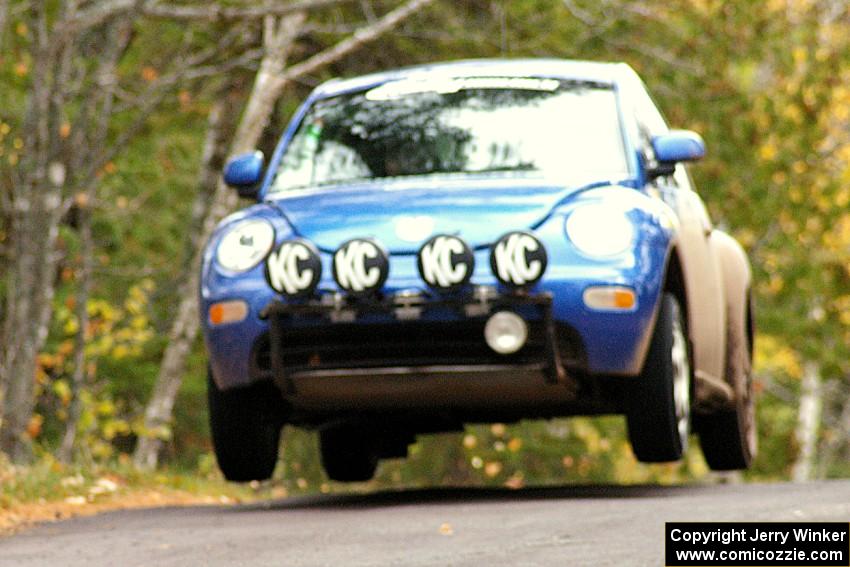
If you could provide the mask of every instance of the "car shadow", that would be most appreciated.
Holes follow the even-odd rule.
[[[403,488],[369,492],[322,494],[289,497],[237,505],[227,509],[236,513],[248,511],[279,510],[363,509],[381,507],[454,503],[511,502],[544,500],[620,499],[635,499],[671,496],[679,492],[711,489],[712,485],[685,485],[671,486],[649,485],[567,485],[562,486],[527,487],[519,489],[482,487]]]

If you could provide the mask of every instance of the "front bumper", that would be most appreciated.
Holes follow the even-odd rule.
[[[568,368],[583,365],[584,350],[577,333],[554,321],[551,294],[497,294],[494,288],[478,286],[472,295],[451,297],[428,297],[418,293],[401,293],[370,301],[354,301],[337,294],[325,295],[324,300],[290,304],[272,300],[260,313],[268,324],[268,335],[254,351],[254,371],[272,378],[290,402],[305,409],[366,409],[413,408],[437,403],[447,407],[538,404],[542,398],[553,403],[573,399],[578,384]],[[520,313],[529,325],[529,341],[514,355],[499,355],[488,348],[482,334],[488,316],[503,309]]]

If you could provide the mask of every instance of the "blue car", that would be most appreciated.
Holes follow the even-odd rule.
[[[757,450],[751,370],[753,332],[750,267],[742,247],[713,224],[683,165],[703,157],[704,141],[694,132],[669,129],[636,73],[626,64],[535,59],[463,61],[429,65],[328,82],[318,87],[295,114],[267,165],[260,151],[233,158],[226,167],[224,181],[257,203],[224,219],[209,242],[202,267],[201,310],[209,361],[209,406],[215,454],[226,478],[236,481],[270,478],[275,467],[283,424],[319,430],[323,465],[330,479],[358,482],[372,477],[380,458],[404,457],[418,434],[461,430],[465,424],[577,415],[624,414],[634,455],[644,463],[680,460],[694,431],[711,469],[746,469]]]

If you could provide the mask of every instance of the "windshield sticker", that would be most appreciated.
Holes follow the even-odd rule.
[[[310,159],[314,155],[318,147],[323,129],[323,123],[320,119],[308,125],[305,135],[304,152]]]
[[[471,89],[514,89],[553,92],[561,85],[557,79],[546,79],[519,77],[466,77],[464,78],[428,79],[422,78],[396,81],[384,84],[368,91],[365,96],[367,100],[376,101],[389,100],[413,94],[423,94],[427,93],[442,94],[449,94]]]

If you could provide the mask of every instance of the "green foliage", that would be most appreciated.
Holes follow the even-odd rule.
[[[120,388],[127,373],[136,374],[145,367],[140,363],[154,334],[149,317],[151,309],[150,297],[155,288],[151,279],[145,279],[129,288],[121,304],[116,305],[100,298],[91,298],[87,304],[89,321],[85,333],[85,356],[84,389],[81,395],[81,412],[77,430],[78,444],[87,460],[103,461],[114,456],[116,441],[130,436],[133,432],[135,418],[127,402],[132,399]],[[49,349],[39,355],[37,372],[39,406],[29,430],[31,438],[51,444],[64,431],[72,398],[72,386],[74,367],[74,344],[79,329],[79,322],[74,312],[73,298],[67,298],[66,302],[57,306],[54,321],[55,334]]]
[[[642,465],[635,460],[625,439],[624,420],[618,417],[596,419],[586,418],[558,419],[545,422],[525,421],[511,425],[499,424],[470,426],[462,433],[420,436],[410,448],[408,458],[383,461],[374,480],[359,486],[370,489],[393,487],[461,486],[468,485],[502,487],[517,489],[527,486],[568,483],[573,484],[600,483],[623,484],[654,483],[669,484],[686,482],[705,475],[707,468],[698,451],[691,451],[689,457],[681,463],[658,465]],[[290,494],[344,490],[348,485],[329,482],[319,466],[318,434],[286,427],[282,445],[281,465],[273,483]]]
[[[705,465],[698,462],[658,466],[645,466],[636,462],[624,437],[624,423],[622,418],[573,418],[551,420],[546,422],[526,421],[511,425],[498,424],[471,426],[462,434],[445,436],[441,439],[422,438],[412,449],[410,460],[385,464],[377,481],[406,485],[412,484],[423,486],[436,483],[449,485],[470,484],[519,488],[527,485],[601,483],[617,483],[628,484],[648,482],[672,483],[684,481],[705,471]]]

